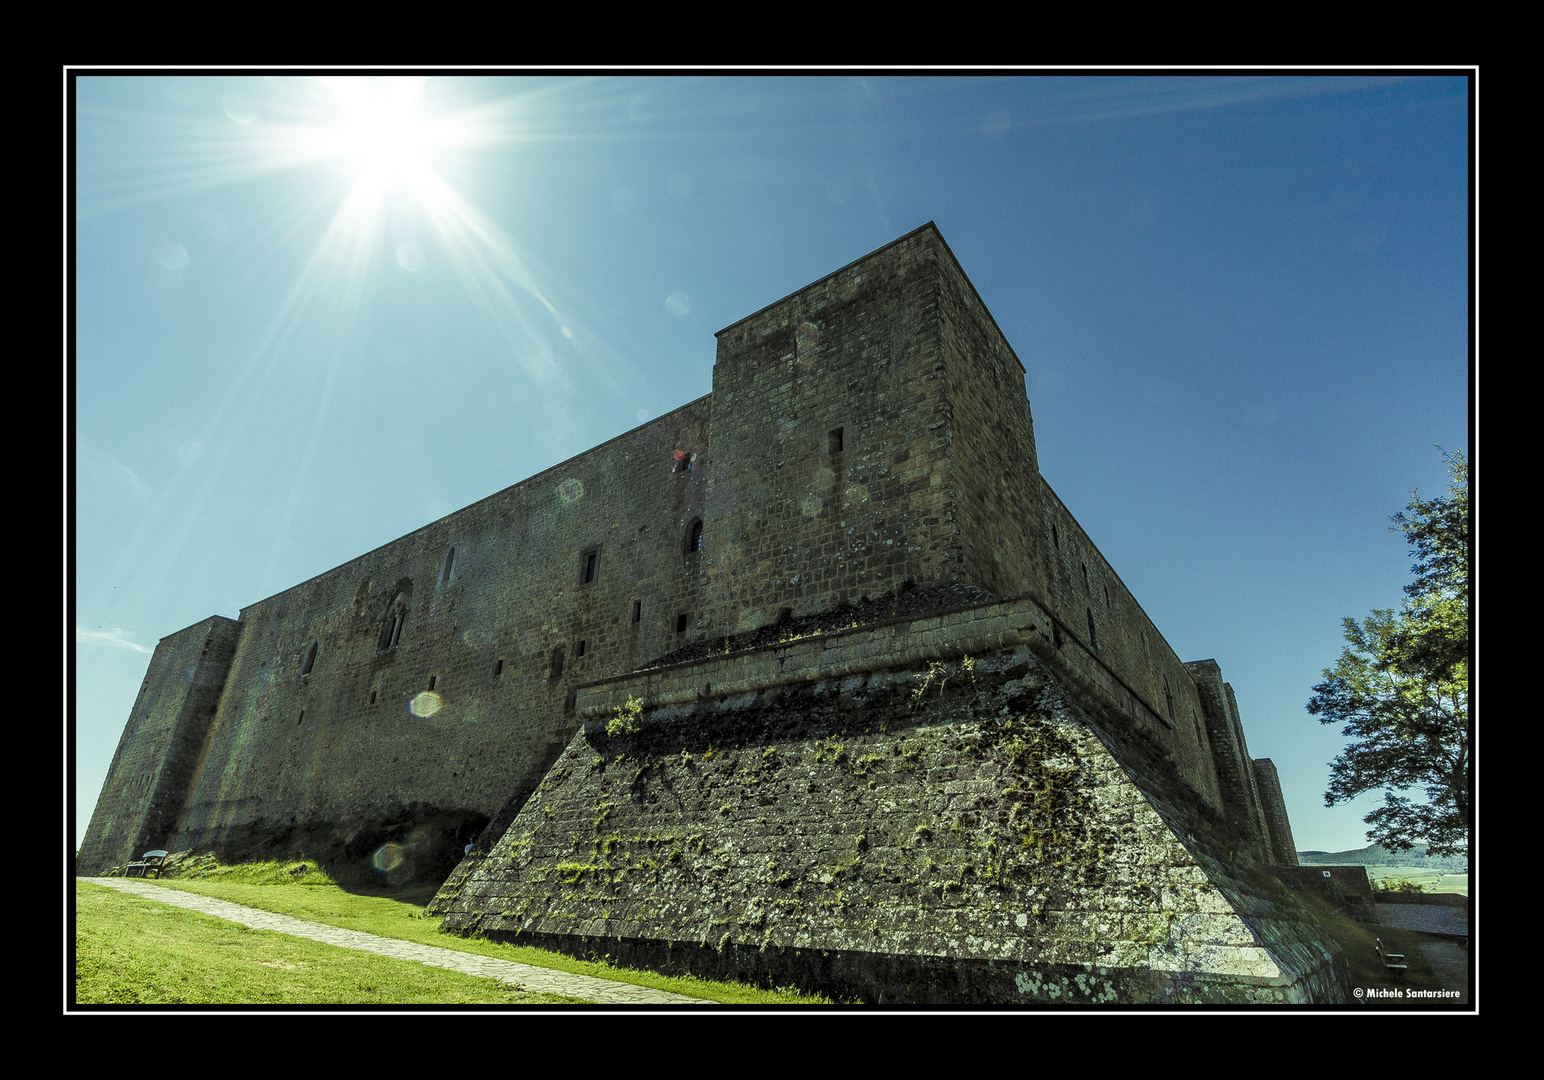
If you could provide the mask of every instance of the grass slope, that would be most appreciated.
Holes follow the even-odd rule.
[[[158,1004],[162,1005],[252,1004],[289,1006],[315,1004],[398,1005],[517,1005],[582,1003],[581,999],[525,991],[491,980],[250,928],[87,883],[77,881],[75,1003],[86,1005]]]
[[[299,863],[264,863],[225,868],[208,860],[188,869],[189,877],[172,877],[151,883],[214,897],[254,908],[377,935],[673,992],[696,998],[731,1004],[828,1005],[829,1000],[788,990],[765,990],[753,987],[614,967],[603,958],[585,962],[557,953],[447,934],[439,929],[438,920],[424,914],[424,906],[432,897],[434,888],[421,886],[400,890],[344,890],[308,861],[303,872],[294,872]]]

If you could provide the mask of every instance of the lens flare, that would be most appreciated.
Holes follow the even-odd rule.
[[[576,478],[566,478],[557,487],[557,493],[563,502],[570,505],[582,499],[584,492],[584,487],[581,481]]]
[[[190,262],[187,250],[181,245],[171,241],[163,241],[156,247],[155,260],[158,264],[167,269],[179,269]]]
[[[433,716],[440,709],[442,704],[440,695],[432,691],[422,691],[409,702],[409,710],[415,717],[426,718]]]
[[[405,857],[403,849],[400,845],[388,842],[377,849],[372,858],[375,869],[384,873],[395,869],[403,863]]]

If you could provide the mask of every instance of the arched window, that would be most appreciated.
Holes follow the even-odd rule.
[[[703,523],[700,518],[693,521],[687,530],[684,548],[684,553],[690,555],[701,551],[703,534]]]
[[[405,624],[406,610],[406,596],[399,592],[388,608],[383,622],[379,645],[380,650],[388,650],[396,647],[400,642]]]

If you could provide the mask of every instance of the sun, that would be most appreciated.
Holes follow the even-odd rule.
[[[320,109],[312,121],[292,126],[289,130],[298,159],[331,162],[345,173],[347,188],[334,223],[336,236],[364,240],[377,231],[390,205],[416,204],[419,213],[438,228],[461,212],[460,198],[439,174],[444,151],[478,145],[496,138],[482,118],[474,113],[434,110],[424,98],[424,76],[335,76],[315,79],[311,96]]]
[[[319,79],[337,109],[337,121],[326,134],[333,153],[350,165],[356,174],[356,183],[375,189],[403,183],[410,187],[421,187],[432,166],[432,152],[451,141],[447,123],[426,115],[420,101],[423,77],[399,77],[376,79],[355,76]]]

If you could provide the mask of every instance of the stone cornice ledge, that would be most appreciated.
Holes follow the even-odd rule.
[[[754,693],[777,686],[845,678],[881,670],[904,668],[1029,644],[1039,652],[1054,640],[1050,617],[1036,599],[1025,596],[987,604],[796,637],[759,649],[696,660],[576,686],[576,714],[586,722],[607,719],[632,696],[649,709]]]

